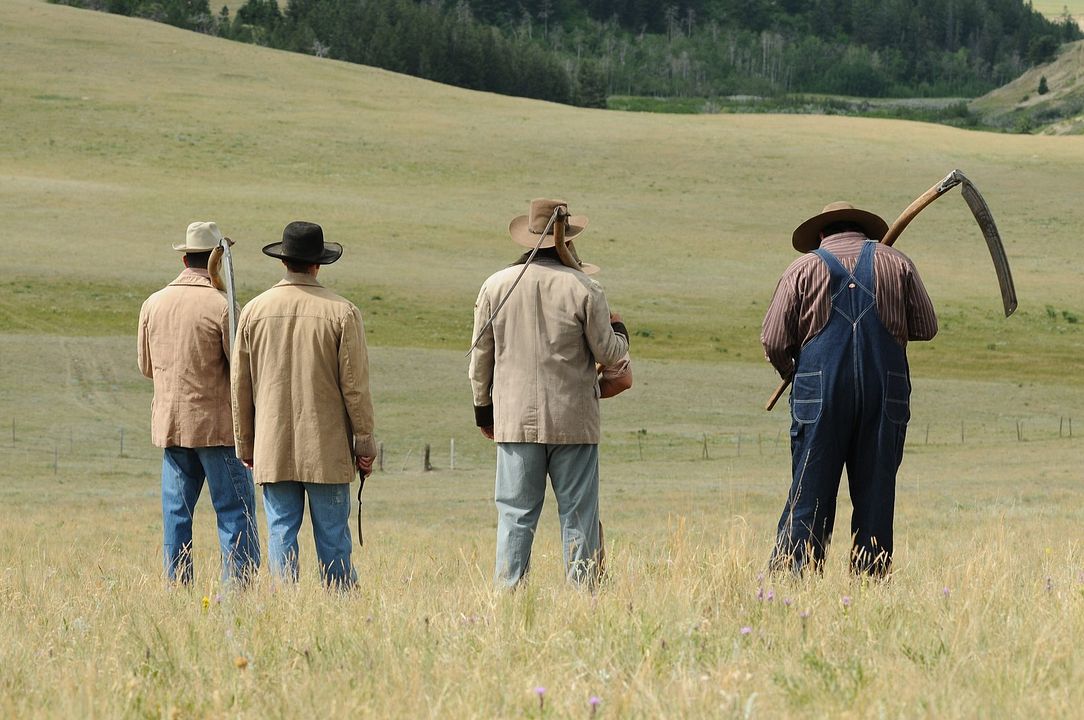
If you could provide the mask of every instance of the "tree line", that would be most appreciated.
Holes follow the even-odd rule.
[[[821,93],[871,97],[976,96],[1007,82],[1031,66],[1051,59],[1062,43],[1082,38],[1081,30],[1067,12],[1057,21],[1048,20],[1021,0],[685,0],[659,3],[647,0],[288,0],[283,10],[277,0],[243,0],[232,14],[227,6],[213,14],[208,0],[55,0],[67,4],[144,17],[227,38],[380,67],[462,87],[588,106],[605,106],[607,96],[616,94],[679,97]]]

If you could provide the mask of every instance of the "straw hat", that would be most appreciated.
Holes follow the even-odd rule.
[[[882,218],[870,212],[856,208],[848,202],[836,201],[825,206],[821,213],[805,221],[793,231],[792,242],[795,249],[803,253],[810,252],[818,247],[820,242],[819,234],[827,226],[841,222],[852,222],[861,226],[869,239],[879,240],[887,233],[888,225]]]
[[[224,237],[214,221],[197,221],[192,223],[187,227],[185,243],[171,245],[175,251],[187,253],[196,253],[209,252],[219,245],[224,238],[232,246],[235,242]]]

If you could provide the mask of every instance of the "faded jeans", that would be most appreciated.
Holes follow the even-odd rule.
[[[599,525],[599,471],[598,446],[594,444],[578,444],[498,443],[495,499],[498,515],[495,585],[507,588],[516,586],[528,573],[532,546],[545,495],[547,474],[552,484],[558,505],[566,577],[570,582],[593,588],[598,581]]]
[[[202,448],[169,447],[164,450],[162,474],[163,544],[164,567],[168,579],[186,584],[192,582],[192,531],[194,510],[206,478],[216,515],[222,562],[222,581],[236,580],[247,582],[260,565],[260,550],[255,511],[255,493],[251,475],[236,456],[232,445]]]
[[[297,537],[303,520],[306,494],[308,497],[309,511],[322,580],[329,586],[344,589],[354,586],[357,574],[351,563],[352,541],[349,526],[352,483],[329,484],[289,481],[263,484],[264,504],[269,531],[268,562],[273,577],[292,582],[298,580],[298,546]]]

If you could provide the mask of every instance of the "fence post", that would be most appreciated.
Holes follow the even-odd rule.
[[[965,421],[961,420],[960,428],[961,444],[965,444],[965,439],[964,422]]]
[[[58,446],[54,444],[54,475],[58,475],[58,465],[59,453]]]
[[[450,469],[455,471],[455,441],[453,437],[450,441]]]
[[[706,435],[706,433],[702,433],[702,440],[703,443],[702,448],[702,459],[706,460],[709,459],[708,445]]]
[[[740,430],[738,434],[737,449],[737,456],[741,458],[742,440],[742,434]]]
[[[123,426],[120,430],[120,448],[119,457],[124,457],[124,430]]]
[[[1061,416],[1059,420],[1059,438],[1063,437],[1064,421],[1065,420],[1064,416]]]
[[[385,468],[384,465],[384,444],[382,441],[378,443],[378,468],[380,472],[384,472]]]
[[[430,461],[430,445],[427,443],[424,448],[424,453],[423,470],[427,472],[433,470]]]
[[[926,426],[925,440],[925,444],[928,445],[929,443],[929,434],[930,426],[928,422]]]

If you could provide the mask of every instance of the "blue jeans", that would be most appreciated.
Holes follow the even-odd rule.
[[[275,577],[294,582],[298,577],[298,549],[297,536],[303,520],[306,494],[308,497],[310,518],[323,581],[331,587],[348,588],[356,583],[356,573],[351,563],[352,540],[348,523],[351,509],[350,483],[328,484],[290,481],[263,484],[264,505],[268,523],[269,538],[268,559],[270,570]]]
[[[248,581],[260,565],[260,550],[255,511],[255,493],[251,475],[236,456],[232,445],[202,448],[169,447],[164,450],[162,473],[163,549],[165,572],[170,580],[188,584],[192,579],[192,526],[194,510],[206,478],[216,514],[222,561],[222,580]]]
[[[598,446],[594,444],[563,445],[530,443],[498,443],[495,500],[498,512],[495,582],[498,587],[515,587],[529,571],[532,544],[545,497],[546,477],[550,478],[558,504],[566,577],[572,583],[592,587],[597,583],[599,572],[599,475]]]

